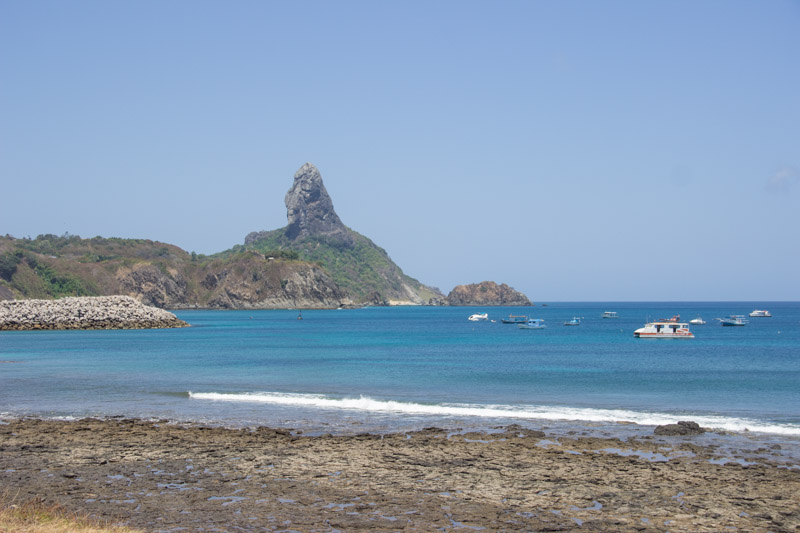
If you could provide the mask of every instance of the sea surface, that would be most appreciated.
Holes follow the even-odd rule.
[[[532,307],[405,307],[302,311],[302,321],[297,310],[176,311],[192,328],[151,330],[0,332],[0,417],[136,417],[239,427],[259,425],[294,428],[313,433],[378,432],[417,429],[433,425],[480,429],[514,423],[526,426],[641,428],[688,419],[719,430],[800,440],[800,303],[779,302],[669,303],[554,303]],[[692,326],[695,339],[634,339],[633,332],[647,321],[680,313],[684,322],[701,315],[709,324]],[[748,313],[756,308],[770,310],[773,318],[752,318],[745,327],[723,327],[713,318]],[[510,314],[544,318],[547,329],[526,330],[500,322]],[[469,314],[487,312],[491,322],[468,322]],[[582,325],[571,328],[562,324],[574,316],[583,317]],[[601,319],[605,310],[617,311],[619,319]]]

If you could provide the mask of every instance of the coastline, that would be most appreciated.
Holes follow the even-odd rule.
[[[214,530],[427,530],[437,529],[637,531],[717,531],[727,528],[752,531],[794,531],[800,524],[796,493],[800,494],[800,469],[782,459],[780,446],[759,448],[760,459],[742,449],[738,452],[694,437],[653,438],[652,434],[626,438],[558,434],[512,425],[482,433],[436,428],[401,433],[305,436],[302,432],[262,427],[237,429],[120,418],[65,421],[38,419],[7,419],[0,423],[0,486],[23,499],[38,497],[153,532],[179,528]]]

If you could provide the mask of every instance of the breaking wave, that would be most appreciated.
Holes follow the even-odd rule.
[[[527,405],[429,404],[388,400],[378,400],[364,396],[356,398],[340,398],[318,394],[309,394],[262,392],[234,393],[200,392],[188,392],[189,399],[229,402],[245,402],[311,408],[348,410],[373,413],[459,417],[472,417],[564,421],[580,421],[606,423],[629,422],[641,425],[658,425],[674,423],[679,419],[691,419],[704,427],[737,432],[746,431],[784,435],[800,435],[800,426],[793,424],[778,424],[750,419],[712,415],[674,414],[625,410]]]

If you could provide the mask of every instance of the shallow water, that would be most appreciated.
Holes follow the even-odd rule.
[[[587,424],[623,435],[627,430],[616,422],[628,421],[645,427],[687,418],[716,429],[777,436],[800,437],[800,303],[743,303],[558,303],[530,308],[454,308],[408,307],[303,312],[303,320],[297,320],[298,311],[180,311],[175,313],[194,327],[170,330],[3,332],[0,340],[0,412],[5,416],[129,416],[236,425],[267,425],[299,428],[313,432],[406,430],[438,424],[485,428],[498,424],[553,425]],[[710,323],[692,327],[696,339],[635,339],[632,332],[648,320],[680,314],[685,321],[700,315]],[[752,318],[746,327],[722,327],[712,318],[747,313],[756,307],[770,309],[774,318]],[[509,314],[523,314],[545,319],[546,330],[525,330],[499,322]],[[486,311],[495,322],[467,322],[467,315]],[[580,327],[565,327],[561,324],[574,316],[585,317]],[[618,311],[619,319],[600,319],[604,310]]]

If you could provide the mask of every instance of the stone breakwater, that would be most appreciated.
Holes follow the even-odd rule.
[[[80,329],[139,329],[184,327],[190,325],[176,317],[173,313],[157,308],[144,305],[130,296],[102,296],[98,297],[73,297],[56,300],[17,300],[0,302],[0,330],[57,330]]]

